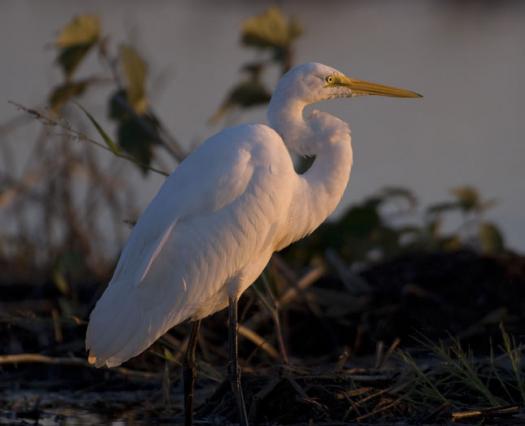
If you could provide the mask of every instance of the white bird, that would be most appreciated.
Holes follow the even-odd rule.
[[[199,320],[230,305],[230,355],[235,358],[230,365],[232,385],[240,409],[241,423],[247,424],[237,363],[237,301],[242,294],[260,275],[273,253],[313,232],[333,211],[340,201],[348,182],[352,164],[351,131],[346,123],[332,115],[314,110],[307,117],[303,113],[305,106],[322,100],[363,95],[379,95],[408,98],[421,97],[413,92],[350,78],[330,67],[315,62],[296,66],[282,77],[271,99],[268,110],[269,125],[251,124],[226,129],[208,139],[181,163],[169,177],[137,222],[122,253],[111,281],[91,314],[86,339],[90,362],[98,366],[117,366],[142,352],[172,327],[186,320],[197,321],[189,351],[194,353]],[[308,171],[300,175],[294,169],[291,153],[303,156],[315,156],[315,161]],[[191,352],[186,359],[192,370],[194,361]]]

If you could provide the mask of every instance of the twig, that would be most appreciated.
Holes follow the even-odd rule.
[[[239,325],[239,329],[238,330],[239,334],[253,342],[257,346],[263,350],[271,357],[278,360],[281,358],[277,350],[266,340],[261,336],[249,328],[243,325]]]
[[[288,289],[277,301],[280,307],[282,308],[288,304],[298,296],[302,290],[304,290],[316,282],[321,277],[325,274],[325,266],[317,266],[302,277],[293,288]],[[268,311],[260,311],[252,316],[245,324],[245,326],[253,330],[257,329],[268,317]]]
[[[347,410],[343,418],[345,422],[352,411],[356,411],[359,416],[356,420],[359,421],[363,419],[367,416],[372,414],[371,412],[360,417],[358,408],[361,407],[365,403],[371,400],[381,396],[385,394],[395,394],[399,392],[409,385],[409,383],[405,383],[398,386],[392,386],[378,391],[370,394],[367,396],[353,403],[351,407]],[[377,410],[372,413],[376,413],[382,411],[387,408],[383,407],[381,410]],[[402,398],[399,398],[396,403],[400,402]],[[372,388],[366,388],[369,389],[374,389]]]
[[[41,363],[54,365],[77,366],[92,368],[97,368],[88,363],[85,359],[76,357],[58,357],[54,358],[49,356],[31,353],[23,353],[25,354],[0,355],[0,365],[5,364]],[[122,367],[119,367],[108,370],[116,373],[137,379],[150,380],[157,380],[162,376],[159,374],[142,371],[132,370]]]
[[[286,262],[277,252],[271,258],[271,265],[275,267],[284,277],[287,281],[292,282],[298,282],[298,277],[296,273]]]
[[[275,297],[270,287],[266,273],[266,271],[263,271],[262,276],[262,280],[268,294],[270,298],[272,306],[270,308],[276,331],[279,348],[283,361],[286,365],[289,363],[288,355],[284,341],[279,313],[279,303]]]
[[[336,271],[341,280],[350,294],[357,295],[368,294],[372,293],[372,289],[365,279],[358,274],[354,273],[345,263],[336,251],[332,249],[327,249],[325,252],[326,259],[328,262]]]
[[[302,399],[303,401],[313,405],[324,412],[324,414],[328,414],[328,408],[323,404],[318,401],[314,398],[310,397],[307,393],[299,384],[294,378],[287,375],[285,378],[296,392]]]
[[[378,359],[375,367],[378,369],[381,369],[385,363],[392,355],[399,346],[401,342],[400,338],[396,338],[389,347],[386,352],[381,351],[380,356]]]
[[[88,142],[96,146],[112,153],[113,155],[131,162],[139,166],[146,168],[151,171],[165,176],[169,176],[169,173],[143,163],[128,155],[121,153],[115,152],[104,144],[88,137],[88,136],[70,126],[67,122],[58,120],[43,114],[40,112],[34,109],[26,107],[13,101],[7,101],[20,110],[29,114],[46,126],[54,127],[58,127],[66,131],[68,136],[75,138],[81,141]]]
[[[257,410],[260,403],[263,400],[271,393],[272,393],[278,384],[281,383],[281,377],[272,377],[268,382],[263,388],[253,395],[252,400],[249,411],[249,417],[254,419],[257,418]]]
[[[452,419],[454,422],[458,421],[471,420],[480,418],[502,416],[512,416],[520,412],[520,408],[517,404],[512,406],[506,406],[498,407],[476,410],[472,410],[452,413]]]
[[[402,400],[401,398],[396,400],[395,400],[388,404],[378,409],[363,415],[354,419],[358,422],[361,422],[366,419],[370,417],[374,416],[391,408],[399,404]]]
[[[279,306],[284,306],[286,305],[296,298],[300,291],[305,289],[309,287],[313,284],[325,274],[326,270],[324,266],[318,266],[311,270],[307,273],[298,281],[296,286],[287,290],[278,300]]]

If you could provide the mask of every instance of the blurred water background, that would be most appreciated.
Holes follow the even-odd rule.
[[[355,163],[343,207],[387,185],[405,186],[415,191],[424,204],[448,197],[448,188],[471,183],[487,197],[495,197],[500,204],[490,212],[490,218],[500,225],[511,248],[525,251],[525,227],[523,223],[525,176],[525,142],[523,133],[525,86],[525,1],[365,1],[296,1],[278,2],[285,12],[294,16],[303,24],[306,33],[298,40],[295,62],[317,61],[330,65],[352,76],[407,88],[423,93],[425,97],[419,102],[375,98],[333,101],[319,107],[346,119],[352,126]],[[239,45],[239,28],[244,19],[262,11],[273,3],[260,1],[108,1],[52,0],[44,1],[4,0],[0,4],[0,50],[3,56],[0,71],[0,123],[20,114],[6,100],[14,100],[28,106],[42,105],[50,88],[60,80],[60,71],[52,62],[51,45],[58,30],[75,15],[86,13],[100,14],[106,32],[116,39],[131,41],[147,59],[151,72],[150,96],[157,112],[173,134],[189,148],[221,128],[206,124],[228,90],[238,79],[238,67],[253,55]],[[7,137],[15,147],[12,171],[23,170],[40,125],[35,123]],[[138,172],[130,171],[129,177],[137,186],[140,207],[146,206],[162,182],[162,177],[151,174],[144,180]],[[82,102],[108,129],[106,99],[94,94]],[[265,120],[264,107],[237,117],[238,122],[259,122]],[[90,59],[79,72],[87,74],[96,68],[96,59]]]

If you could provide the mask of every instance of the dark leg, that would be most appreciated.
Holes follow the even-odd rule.
[[[194,386],[196,374],[195,367],[196,366],[195,359],[195,355],[198,338],[198,335],[201,321],[198,320],[193,323],[184,359],[183,366],[184,401],[185,419],[185,426],[192,426],[193,420],[193,402]]]
[[[248,426],[248,419],[241,383],[241,373],[238,361],[238,337],[237,298],[231,297],[229,299],[229,363],[228,368],[229,378],[233,393],[236,399],[238,408],[241,426]]]

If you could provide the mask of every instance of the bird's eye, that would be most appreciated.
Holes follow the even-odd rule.
[[[325,78],[327,79],[325,79],[328,84],[332,84],[334,81],[334,77],[331,75],[330,75]]]

